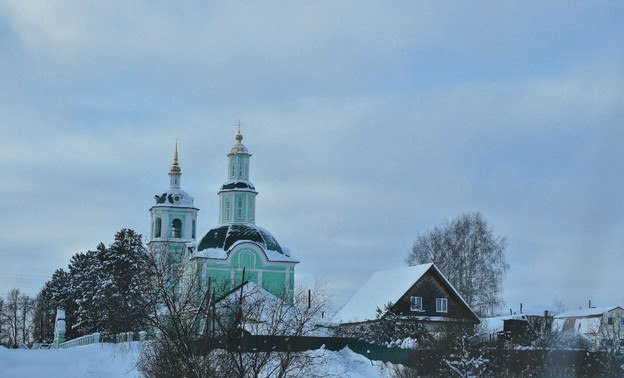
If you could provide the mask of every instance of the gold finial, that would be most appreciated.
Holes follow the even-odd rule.
[[[171,173],[180,173],[181,171],[181,169],[178,163],[178,147],[177,149],[178,142],[178,138],[176,138],[175,150],[174,157],[174,161],[172,166],[170,170]]]
[[[239,144],[243,139],[243,137],[240,130],[241,126],[240,120],[237,125],[238,127],[238,132],[236,136],[236,139]]]

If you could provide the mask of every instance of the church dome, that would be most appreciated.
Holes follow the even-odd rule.
[[[227,251],[236,243],[242,241],[249,241],[258,244],[267,251],[273,251],[285,256],[289,256],[288,252],[285,252],[273,236],[266,230],[251,224],[230,224],[217,227],[210,230],[200,239],[196,242],[197,248],[197,252],[210,249],[218,249]]]

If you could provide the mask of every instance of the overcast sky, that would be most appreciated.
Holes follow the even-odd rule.
[[[40,2],[0,0],[0,296],[15,286],[34,296],[57,268],[66,268],[72,255],[112,242],[116,231],[127,227],[147,235],[154,195],[167,189],[175,142],[178,137],[183,189],[196,198],[199,232],[217,225],[218,188],[227,178],[226,155],[235,142],[236,123],[241,121],[245,144],[253,155],[250,177],[258,190],[256,224],[267,229],[302,262],[296,268],[297,282],[325,281],[337,304],[344,303],[375,270],[402,267],[416,237],[466,211],[480,211],[498,236],[507,237],[506,258],[511,267],[503,282],[506,308],[561,303],[570,309],[588,305],[624,305],[624,123],[624,5],[618,1],[423,2],[419,1],[208,2],[120,1]]]

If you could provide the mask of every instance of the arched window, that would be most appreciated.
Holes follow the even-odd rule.
[[[154,237],[156,238],[160,238],[161,236],[161,234],[162,222],[160,217],[157,217],[155,221],[154,228]]]
[[[172,222],[171,236],[174,238],[180,238],[182,237],[181,228],[181,220],[176,218]]]
[[[242,198],[240,198],[238,199],[237,208],[237,217],[239,221],[242,217],[243,209],[243,202]]]

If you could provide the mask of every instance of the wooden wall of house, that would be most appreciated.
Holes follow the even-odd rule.
[[[426,273],[410,288],[392,308],[393,312],[402,315],[436,317],[443,317],[451,319],[464,319],[478,322],[478,320],[446,283],[443,279],[433,272],[433,270],[430,270]],[[419,312],[410,310],[410,296],[417,296],[423,298],[423,311]],[[447,298],[448,302],[448,313],[436,312],[436,298]]]

